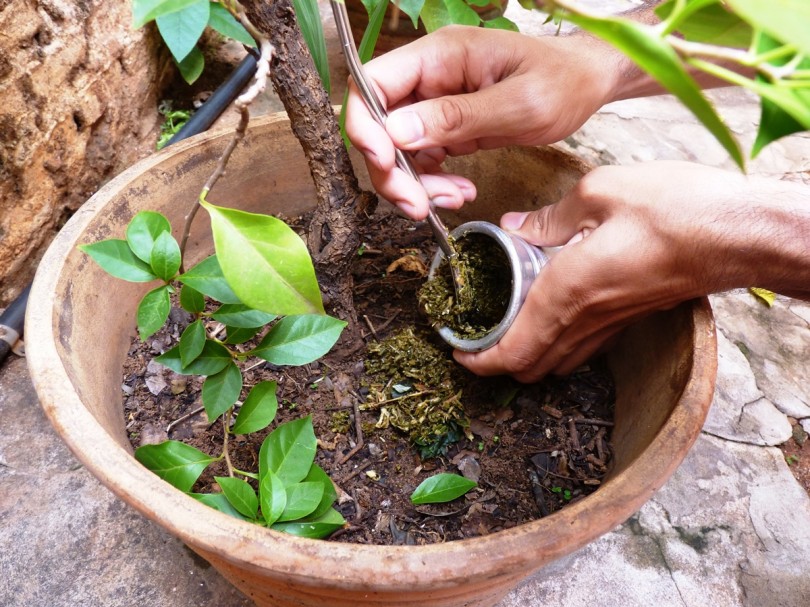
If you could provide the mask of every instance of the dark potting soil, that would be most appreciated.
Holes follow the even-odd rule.
[[[411,434],[392,424],[391,386],[395,380],[384,373],[367,374],[364,362],[367,348],[349,344],[340,345],[318,362],[301,367],[279,368],[257,359],[244,363],[245,391],[260,380],[278,381],[279,412],[269,430],[231,438],[231,455],[235,468],[256,471],[259,445],[269,431],[279,423],[311,414],[319,445],[316,462],[326,470],[338,488],[338,507],[349,525],[332,535],[333,540],[373,544],[426,544],[484,535],[546,516],[597,490],[611,463],[611,433],[615,390],[603,360],[595,359],[568,377],[550,377],[533,385],[522,385],[505,378],[477,378],[453,362],[450,348],[440,341],[418,308],[416,292],[424,282],[435,247],[428,228],[391,214],[378,213],[369,221],[354,271],[356,307],[366,345],[379,350],[383,341],[406,328],[452,365],[452,374],[459,379],[458,406],[469,426],[454,426],[456,442],[432,445],[444,453],[423,460]],[[222,452],[222,422],[209,425],[200,404],[201,377],[178,375],[151,360],[175,344],[191,317],[175,308],[165,328],[146,342],[133,341],[123,375],[124,407],[127,431],[134,447],[171,438],[188,443],[214,456]],[[422,480],[440,472],[460,473],[477,481],[478,487],[463,497],[445,504],[414,506],[408,497]],[[204,473],[193,490],[203,492],[218,491],[213,476],[227,474],[224,464],[217,464]],[[423,392],[427,401],[435,388],[413,380],[405,394]]]

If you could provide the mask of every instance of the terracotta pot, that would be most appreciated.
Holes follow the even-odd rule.
[[[375,48],[374,57],[394,49],[427,34],[423,21],[419,20],[418,27],[414,28],[413,23],[408,15],[395,7],[393,3],[389,3]],[[355,44],[359,44],[361,40],[369,21],[369,15],[361,0],[345,0]],[[469,7],[478,13],[482,19],[489,20],[503,15],[509,0],[503,0],[499,5],[493,3],[479,7],[473,5]]]
[[[341,607],[406,605],[439,607],[492,605],[528,574],[606,533],[632,515],[670,477],[698,435],[711,401],[716,367],[716,343],[712,316],[707,300],[697,300],[653,316],[627,330],[608,356],[617,384],[614,469],[598,492],[542,520],[484,537],[423,547],[362,546],[297,538],[239,521],[206,507],[162,481],[135,461],[126,434],[122,408],[121,367],[134,332],[136,303],[149,287],[112,279],[75,247],[79,244],[122,235],[127,222],[138,210],[160,210],[177,228],[229,137],[228,133],[205,134],[177,144],[135,165],[105,186],[75,214],[55,240],[38,268],[28,309],[26,339],[30,369],[41,403],[56,429],[85,466],[122,499],[189,545],[259,605]],[[211,200],[257,212],[280,210],[289,215],[308,209],[315,200],[304,158],[283,114],[255,120],[243,145],[236,149],[224,180],[211,194]],[[454,161],[456,168],[476,177],[482,196],[455,221],[497,217],[504,209],[531,208],[557,200],[587,168],[580,161],[553,148],[516,148],[488,152]],[[212,249],[207,221],[200,220],[191,236],[190,261],[209,255]]]

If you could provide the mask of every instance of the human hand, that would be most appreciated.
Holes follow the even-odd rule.
[[[516,320],[498,344],[480,353],[454,352],[457,361],[479,375],[509,374],[523,382],[535,381],[549,373],[569,373],[599,350],[608,340],[632,322],[654,311],[669,309],[682,301],[735,287],[759,286],[805,298],[810,290],[810,265],[806,258],[810,245],[810,189],[800,185],[746,176],[688,163],[660,162],[624,167],[601,167],[586,175],[563,200],[530,214],[508,213],[501,220],[502,227],[539,246],[565,245],[539,273]]]
[[[621,60],[618,54],[591,37],[575,36],[533,38],[513,32],[451,25],[369,62],[364,69],[389,113],[385,129],[377,123],[366,107],[356,87],[350,82],[345,125],[350,140],[364,154],[374,188],[415,220],[426,217],[429,196],[438,207],[456,208],[475,197],[475,186],[466,178],[442,173],[440,166],[447,155],[459,155],[506,145],[536,145],[550,143],[568,136],[614,95]],[[411,151],[422,178],[424,188],[395,166],[394,146]]]

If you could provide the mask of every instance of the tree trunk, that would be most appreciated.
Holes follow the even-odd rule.
[[[337,119],[297,23],[291,0],[241,0],[250,21],[269,38],[277,52],[271,66],[271,80],[290,118],[292,128],[305,153],[317,193],[318,203],[310,225],[308,243],[324,297],[333,314],[350,322],[349,343],[356,343],[357,320],[352,298],[353,285],[350,267],[360,243],[358,227],[362,217],[371,210],[376,202],[374,195],[360,189],[341,136]]]

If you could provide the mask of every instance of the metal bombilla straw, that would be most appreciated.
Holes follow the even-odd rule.
[[[330,0],[331,7],[335,18],[337,30],[349,71],[357,86],[369,110],[378,123],[384,126],[387,114],[375,91],[365,76],[354,42],[347,11],[343,0]],[[458,255],[450,239],[448,230],[436,213],[434,206],[431,201],[428,212],[427,221],[438,244],[445,257],[450,261],[454,289],[458,298],[460,288],[463,284],[457,264]],[[422,185],[421,178],[416,170],[410,157],[407,153],[395,147],[395,156],[397,166]]]
[[[512,290],[506,312],[501,321],[484,336],[477,339],[470,339],[459,336],[449,327],[441,326],[436,329],[442,339],[456,349],[473,352],[484,350],[496,344],[506,332],[516,317],[540,268],[548,262],[549,256],[557,247],[551,247],[545,250],[531,245],[518,236],[509,233],[492,223],[483,221],[467,222],[457,227],[450,233],[436,213],[431,203],[427,219],[439,246],[430,268],[429,279],[433,278],[446,258],[450,267],[455,293],[459,297],[459,287],[464,285],[459,270],[457,253],[452,242],[472,233],[482,234],[495,240],[507,257],[511,272]],[[377,122],[384,126],[387,113],[363,72],[362,66],[355,46],[345,5],[343,0],[330,0],[338,33],[349,70],[367,106]],[[408,154],[399,149],[395,149],[397,166],[421,184],[421,180]]]

